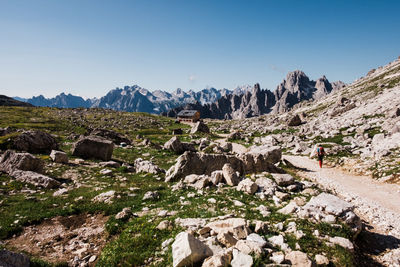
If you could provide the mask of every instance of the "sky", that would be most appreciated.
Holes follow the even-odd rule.
[[[88,97],[101,97],[113,88],[136,84],[150,90],[172,91],[178,88],[197,91],[209,87],[233,89],[239,85],[260,83],[261,87],[273,90],[286,77],[286,73],[300,68],[314,81],[325,74],[329,81],[343,80],[347,84],[364,75],[371,69],[387,64],[400,56],[400,1],[379,0],[375,1],[328,1],[250,0],[246,1],[226,0],[128,0],[124,1],[58,0],[0,0],[0,94],[11,96],[30,97],[42,94],[47,97],[53,97],[62,92]]]

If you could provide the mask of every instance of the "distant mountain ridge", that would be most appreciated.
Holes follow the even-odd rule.
[[[18,106],[27,107],[31,107],[34,105],[21,101],[15,99],[4,95],[0,95],[0,106]]]
[[[303,101],[310,100],[316,100],[344,87],[346,85],[341,81],[330,83],[325,76],[313,81],[302,71],[297,70],[287,74],[286,78],[273,92],[267,89],[262,91],[259,84],[255,84],[252,90],[248,90],[243,94],[236,95],[232,94],[226,95],[222,97],[215,102],[210,104],[193,103],[170,110],[162,114],[172,117],[175,117],[180,110],[187,109],[194,109],[199,110],[203,118],[224,119],[230,119],[247,118],[270,113],[279,113],[288,111],[295,105]]]
[[[242,94],[251,87],[247,85],[235,88],[233,91],[226,89],[207,88],[197,92],[190,90],[186,92],[179,88],[171,93],[165,91],[157,90],[152,92],[135,84],[134,86],[126,86],[123,88],[117,88],[110,91],[104,96],[98,99],[85,99],[81,97],[63,93],[53,98],[46,98],[42,95],[37,96],[27,99],[16,97],[14,99],[32,104],[36,106],[41,106],[67,108],[75,108],[79,107],[88,108],[93,108],[97,107],[132,112],[146,112],[156,114],[162,113],[176,107],[190,103],[198,102],[203,104],[212,103],[224,96],[232,93],[237,94]]]

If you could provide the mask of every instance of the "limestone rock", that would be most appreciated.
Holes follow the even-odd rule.
[[[261,255],[263,252],[262,245],[261,247],[260,243],[248,240],[239,240],[234,247],[243,253],[246,254],[252,254]]]
[[[0,171],[2,171],[10,174],[14,170],[16,169],[24,171],[32,171],[41,173],[43,171],[44,163],[42,160],[28,153],[17,153],[11,150],[7,150],[3,155],[0,160]]]
[[[223,165],[222,169],[224,178],[227,184],[231,186],[235,186],[238,185],[239,181],[239,179],[238,175],[237,175],[235,170],[232,168],[231,164],[227,163]]]
[[[256,221],[255,228],[255,232],[258,233],[264,234],[262,233],[267,233],[268,229],[268,224],[266,222],[262,221]]]
[[[232,233],[228,232],[220,232],[217,236],[217,238],[218,242],[222,244],[226,247],[228,248],[233,246],[237,243],[237,239],[234,238]]]
[[[144,200],[153,200],[159,198],[159,193],[155,191],[149,191],[145,193],[143,199]]]
[[[258,185],[251,180],[252,179],[246,178],[247,179],[243,180],[238,184],[237,189],[238,191],[242,191],[246,193],[251,195],[258,191]]]
[[[113,142],[97,136],[88,136],[82,138],[76,142],[73,146],[72,155],[84,158],[94,158],[103,160],[107,161],[110,160],[112,155],[114,146]]]
[[[294,183],[294,177],[289,174],[277,174],[273,173],[272,175],[276,182],[279,186],[286,186],[290,185]]]
[[[217,185],[222,182],[224,178],[223,173],[223,171],[221,170],[216,170],[218,171],[213,171],[211,174],[211,178],[210,180],[212,184]]]
[[[114,142],[114,144],[119,145],[122,143],[129,145],[131,144],[131,140],[123,135],[117,132],[111,130],[103,129],[97,128],[99,129],[94,129],[90,134],[90,135],[95,136],[99,136],[104,138],[108,140],[110,140]]]
[[[101,193],[95,197],[93,199],[94,202],[101,202],[109,204],[112,203],[113,200],[115,196],[115,191],[111,190],[112,191],[109,191]]]
[[[341,237],[335,236],[337,237],[333,237],[329,238],[329,242],[339,245],[351,251],[355,250],[354,249],[354,246],[352,242],[348,239]]]
[[[171,181],[179,179],[185,177],[190,174],[207,175],[211,175],[212,171],[221,170],[226,163],[229,163],[236,172],[237,170],[240,174],[244,174],[244,167],[243,162],[239,159],[233,156],[224,155],[220,154],[209,154],[194,152],[187,151],[178,158],[176,164],[167,171],[165,181]]]
[[[212,256],[208,258],[203,262],[202,267],[224,267],[229,266],[230,263],[232,259],[232,251],[230,250],[226,250]]]
[[[292,265],[292,266],[303,267],[311,267],[315,266],[311,259],[307,256],[307,254],[300,251],[293,251],[285,255],[285,260],[289,261]]]
[[[31,184],[35,186],[42,187],[47,189],[56,188],[60,186],[60,182],[52,178],[45,175],[30,171],[27,171],[15,170],[10,173],[10,176],[14,177],[18,181]]]
[[[210,131],[207,125],[201,121],[198,121],[192,128],[190,133],[193,134],[195,134],[201,132],[205,133],[209,133]]]
[[[191,266],[191,265],[199,262],[210,256],[212,256],[212,252],[210,248],[197,239],[192,235],[185,232],[180,232],[176,237],[172,247],[173,267]]]
[[[164,144],[164,148],[176,152],[174,153],[180,154],[184,153],[186,151],[190,151],[195,152],[196,150],[193,144],[181,142],[177,136],[174,136],[168,141]]]
[[[67,164],[68,162],[68,156],[65,152],[54,150],[52,150],[50,156],[50,157],[54,162],[58,163],[62,163]]]
[[[119,220],[124,220],[129,218],[132,214],[131,208],[127,207],[125,208],[120,212],[116,214],[115,218]]]
[[[265,247],[267,245],[267,241],[261,236],[255,233],[252,233],[247,236],[246,240],[258,243],[260,247]]]
[[[32,153],[50,153],[50,151],[54,149],[58,149],[58,143],[56,139],[51,135],[45,132],[36,130],[34,131],[26,131],[16,137],[13,141],[13,147],[17,150],[24,151]]]
[[[118,162],[112,161],[109,161],[105,162],[101,162],[98,164],[102,167],[119,168],[121,166]],[[129,166],[125,165],[125,167],[129,168]]]
[[[315,255],[315,261],[317,265],[328,265],[329,263],[329,259],[325,256],[320,254],[316,254],[318,255]]]
[[[136,172],[138,173],[143,172],[155,174],[164,173],[165,171],[150,161],[144,160],[141,158],[137,158],[134,163],[135,163]]]
[[[277,188],[277,184],[272,180],[268,178],[264,177],[262,177],[257,179],[256,180],[255,182],[258,186],[260,191],[269,196],[273,196],[274,195]]]
[[[234,267],[251,267],[253,264],[253,258],[249,255],[243,253],[236,249],[234,249],[233,252],[233,259],[231,262],[231,266]]]

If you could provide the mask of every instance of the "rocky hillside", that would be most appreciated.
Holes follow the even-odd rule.
[[[311,101],[320,99],[329,94],[345,87],[345,84],[341,81],[330,83],[325,76],[315,81],[310,80],[302,71],[297,70],[289,73],[286,78],[273,92],[267,89],[265,90],[260,89],[260,85],[256,84],[251,91],[249,90],[243,94],[239,95],[230,94],[222,97],[215,102],[204,105],[200,103],[191,103],[184,106],[169,111],[163,114],[174,118],[178,112],[184,109],[195,109],[200,111],[203,118],[224,119],[233,119],[253,117],[271,113],[280,113],[288,111],[295,105],[304,101]]]
[[[354,206],[319,188],[317,184],[296,175],[296,169],[282,159],[282,149],[278,146],[254,146],[245,152],[239,143],[228,143],[216,130],[230,125],[223,122],[198,123],[192,127],[176,124],[174,120],[165,117],[98,109],[17,108],[1,107],[0,112],[1,117],[0,146],[1,151],[0,168],[0,238],[4,249],[0,251],[0,259],[21,266],[55,264],[73,266],[259,266],[266,264],[304,266],[324,265],[337,266],[369,266],[362,263],[376,264],[374,260],[363,254],[357,246],[357,237],[362,234],[361,220],[354,212]]]
[[[4,95],[0,95],[0,106],[26,106],[24,107],[34,106],[31,104],[16,100],[10,97],[8,97]]]
[[[131,112],[144,112],[157,114],[187,103],[192,103],[197,102],[204,104],[215,102],[221,97],[231,93],[238,94],[243,94],[248,89],[248,85],[236,88],[232,91],[226,89],[218,90],[214,88],[204,89],[198,92],[190,91],[186,92],[178,88],[177,90],[171,93],[159,90],[151,92],[136,85],[132,86],[125,86],[123,89],[119,88],[112,90],[104,96],[98,99],[88,99],[86,100],[81,97],[63,93],[53,98],[46,98],[42,95],[27,99],[15,97],[15,99],[29,103],[37,106],[48,107],[71,108],[76,108],[80,107],[87,108],[94,108],[98,107]]]

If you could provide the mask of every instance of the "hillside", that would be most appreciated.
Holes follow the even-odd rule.
[[[0,106],[19,106],[32,107],[33,105],[31,104],[16,100],[10,97],[8,97],[4,95],[0,95]]]

